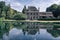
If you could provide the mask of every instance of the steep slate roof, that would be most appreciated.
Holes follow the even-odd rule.
[[[36,7],[32,6],[28,6],[28,10],[33,11],[38,11]]]

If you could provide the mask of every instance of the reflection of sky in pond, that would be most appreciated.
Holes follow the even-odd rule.
[[[33,36],[29,35],[28,36],[23,34],[22,30],[19,30],[15,28],[10,31],[9,36],[10,40],[34,40]]]
[[[22,29],[16,29],[16,28],[14,28],[12,30],[9,31],[9,36],[8,37],[5,35],[5,39],[7,39],[8,40],[9,39],[9,40],[45,40],[46,39],[46,40],[53,40],[53,39],[59,40],[60,39],[60,37],[54,38],[50,33],[47,32],[46,29],[41,29],[39,30],[40,34],[37,33],[36,35],[28,35],[28,34],[25,35],[23,34]],[[7,38],[9,38],[7,39]]]
[[[45,30],[47,29],[40,29],[40,34],[36,36],[37,38],[37,40],[48,39],[53,39],[53,37]]]
[[[5,33],[3,36],[3,40],[9,40],[9,35],[8,37]]]

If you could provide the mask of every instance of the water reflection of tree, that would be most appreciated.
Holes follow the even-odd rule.
[[[0,33],[0,39],[4,38],[2,36],[3,34],[1,30]]]
[[[3,31],[4,33],[3,29],[5,25],[4,24],[1,20],[0,23],[0,39],[2,39]]]
[[[53,37],[59,37],[60,35],[60,30],[59,30],[55,28],[51,29],[53,30],[47,30],[47,32],[51,34]]]
[[[19,29],[22,29],[26,27],[25,23],[23,22],[17,22],[13,23],[13,26]]]
[[[3,36],[5,33],[9,33],[9,29],[7,27],[6,23],[2,22],[3,23],[0,23],[1,24],[3,25],[0,25],[0,39],[3,39]],[[7,34],[7,35],[8,35],[9,34]]]

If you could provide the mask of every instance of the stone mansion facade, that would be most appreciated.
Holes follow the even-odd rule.
[[[39,9],[35,8],[37,7],[32,6],[28,6],[28,7],[27,9],[25,5],[24,10],[24,14],[28,16],[27,17],[26,19],[29,20],[33,20],[44,19],[49,19],[53,18],[53,16],[52,12],[39,12]]]

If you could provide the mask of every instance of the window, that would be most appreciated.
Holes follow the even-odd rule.
[[[33,18],[35,19],[35,15]]]
[[[39,18],[42,18],[40,15]]]
[[[32,21],[32,16],[31,19]]]
[[[46,16],[42,16],[42,18],[46,18]]]
[[[32,13],[31,14],[32,16]]]
[[[38,15],[38,13],[35,14]]]
[[[39,16],[35,17],[38,18],[38,17]]]
[[[54,18],[51,16],[49,16],[49,18]]]
[[[26,14],[29,15],[29,13]]]
[[[46,15],[46,13],[43,13],[43,15]]]
[[[35,15],[35,13],[32,14]]]

